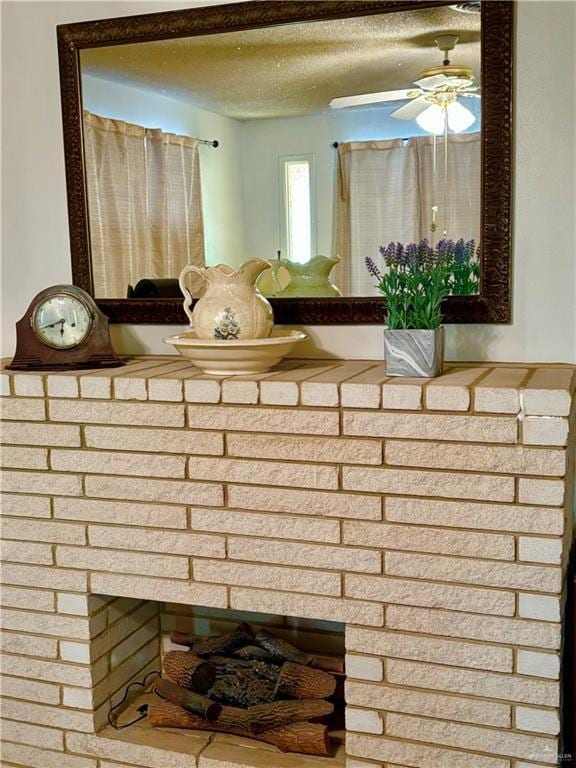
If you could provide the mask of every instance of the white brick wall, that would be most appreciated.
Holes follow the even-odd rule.
[[[3,372],[3,629],[0,646],[7,661],[2,683],[6,763],[27,768],[108,768],[128,762],[136,768],[216,768],[224,764],[220,747],[200,739],[197,751],[184,757],[157,733],[154,744],[93,735],[105,722],[106,700],[156,664],[161,649],[157,602],[225,611],[263,612],[314,625],[320,620],[346,624],[348,768],[512,768],[553,765],[557,747],[561,630],[569,526],[565,477],[574,449],[569,429],[574,376],[569,368],[463,368],[431,382],[387,379],[383,365],[311,363],[243,380],[204,376],[180,359],[138,360],[117,371],[44,376]]]

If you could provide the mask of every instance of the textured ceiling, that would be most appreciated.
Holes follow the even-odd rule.
[[[318,113],[327,110],[329,101],[334,97],[409,87],[424,68],[441,64],[442,57],[433,42],[438,33],[454,32],[461,39],[451,61],[472,67],[478,81],[480,73],[480,16],[443,7],[331,21],[294,24],[221,34],[82,50],[81,55],[82,71],[106,79],[156,91],[232,118],[249,119]]]

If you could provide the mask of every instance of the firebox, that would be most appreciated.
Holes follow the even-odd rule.
[[[93,712],[96,736],[73,735],[70,740],[73,749],[78,740],[78,751],[86,752],[86,739],[90,741],[92,753],[103,757],[117,755],[119,745],[129,759],[130,748],[164,753],[165,764],[179,766],[183,756],[217,756],[248,766],[260,766],[264,759],[271,766],[318,766],[318,756],[327,767],[345,765],[345,627],[341,623],[253,612],[209,608],[148,600],[98,595],[92,597],[94,634],[85,650],[91,661],[95,681],[91,688],[68,694],[68,703]]]

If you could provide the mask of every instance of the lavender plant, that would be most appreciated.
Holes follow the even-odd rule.
[[[426,238],[417,243],[404,244],[392,242],[379,248],[386,269],[381,270],[370,256],[364,259],[369,272],[378,282],[378,288],[385,298],[387,306],[387,324],[390,329],[435,329],[442,323],[441,303],[449,294],[478,293],[479,262],[474,240],[464,241],[441,240],[433,247]]]
[[[438,258],[447,261],[450,267],[449,286],[451,295],[472,295],[479,293],[480,261],[480,247],[477,248],[474,240],[465,241],[461,239],[454,241],[450,239],[440,240],[437,246]]]

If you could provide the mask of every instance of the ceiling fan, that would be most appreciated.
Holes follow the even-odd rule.
[[[425,131],[438,135],[444,133],[447,128],[454,132],[461,132],[471,126],[476,120],[476,116],[459,102],[462,98],[480,98],[479,88],[474,85],[474,72],[468,67],[450,63],[449,53],[456,47],[459,38],[455,35],[447,34],[437,36],[434,42],[444,56],[442,65],[428,68],[421,72],[418,80],[414,81],[415,88],[333,98],[329,105],[333,110],[408,99],[409,101],[391,113],[392,117],[405,120],[415,120]]]

